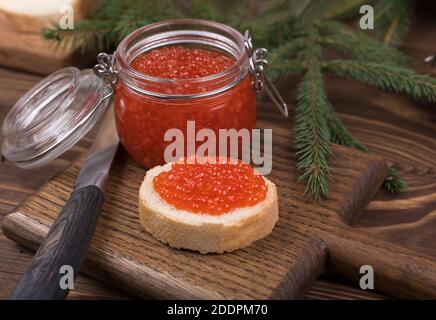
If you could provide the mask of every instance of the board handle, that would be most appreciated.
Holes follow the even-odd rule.
[[[323,239],[326,241],[329,253],[329,266],[337,272],[346,276],[359,284],[362,277],[368,271],[361,271],[361,266],[369,266],[372,270],[374,289],[379,291],[388,293],[398,298],[408,299],[412,298],[419,299],[435,299],[436,295],[436,269],[432,260],[421,256],[416,252],[412,250],[403,248],[376,238],[370,235],[359,232],[359,228],[350,228],[347,232],[343,233],[339,236],[333,233],[323,235]]]
[[[15,288],[9,299],[14,300],[55,300],[65,299],[70,289],[61,286],[61,279],[65,274],[61,271],[61,267],[73,271],[74,279],[79,271],[92,238],[100,212],[104,202],[104,195],[102,189],[92,185],[78,189],[73,192],[50,229],[44,241],[39,248],[26,271]]]

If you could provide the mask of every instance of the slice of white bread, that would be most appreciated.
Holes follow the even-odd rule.
[[[271,233],[278,219],[278,207],[276,186],[264,177],[267,188],[267,195],[265,200],[251,207],[238,208],[221,215],[214,215],[194,213],[177,209],[163,200],[154,189],[153,178],[162,172],[171,170],[172,162],[162,166],[157,166],[147,172],[139,191],[139,208],[140,220],[145,229],[156,238],[174,248],[195,250],[203,254],[210,253],[219,253],[230,252],[247,246]]]
[[[61,8],[66,5],[71,6],[73,9],[75,23],[88,16],[101,4],[101,0],[0,0],[0,26],[2,30],[6,29],[14,32],[39,33],[43,28],[52,26],[52,22],[58,22],[64,13],[61,12]]]

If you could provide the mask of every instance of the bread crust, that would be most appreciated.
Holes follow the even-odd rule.
[[[230,252],[247,246],[271,233],[278,219],[277,191],[273,183],[265,179],[268,188],[267,197],[263,202],[251,208],[249,214],[238,215],[237,210],[220,216],[202,215],[204,219],[200,216],[193,221],[181,211],[180,218],[175,218],[173,214],[168,214],[167,209],[153,204],[150,194],[146,192],[146,188],[153,188],[151,175],[156,174],[156,169],[148,171],[140,188],[139,205],[140,222],[144,226],[145,230],[164,243],[178,249],[188,249],[198,251],[203,254],[210,253],[219,253]],[[235,215],[234,219],[226,216],[223,220],[223,215]],[[158,193],[154,192],[155,196],[159,197]],[[173,211],[177,211],[174,207]]]

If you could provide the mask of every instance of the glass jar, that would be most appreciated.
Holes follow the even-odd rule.
[[[187,137],[187,121],[195,121],[195,131],[205,128],[213,130],[218,138],[218,129],[253,129],[256,121],[256,94],[251,84],[252,78],[249,72],[250,65],[243,35],[231,27],[211,21],[197,20],[175,20],[160,22],[144,27],[127,36],[120,44],[116,52],[116,68],[118,72],[118,83],[115,93],[115,119],[120,141],[129,154],[142,165],[149,168],[164,163],[164,150],[172,142],[164,140],[165,132],[170,129],[179,129]],[[194,79],[168,79],[153,77],[136,71],[131,65],[138,56],[150,50],[172,45],[192,46],[221,51],[234,59],[233,65],[219,73]]]
[[[263,48],[253,49],[248,31],[243,35],[231,27],[212,21],[190,19],[158,22],[136,30],[122,41],[113,55],[100,53],[97,58],[98,63],[93,72],[89,69],[81,71],[72,67],[62,69],[42,80],[20,98],[5,119],[2,129],[3,137],[1,149],[4,156],[24,168],[40,166],[57,157],[81,139],[98,121],[107,108],[114,102],[116,126],[121,143],[130,155],[145,167],[150,167],[164,163],[164,150],[171,142],[164,139],[167,129],[179,129],[186,138],[188,121],[195,121],[195,131],[207,128],[218,134],[218,129],[253,129],[256,121],[256,92],[265,91],[284,116],[287,117],[287,106],[273,85],[265,75],[267,51]],[[154,49],[172,45],[193,46],[219,51],[233,58],[234,62],[231,66],[219,73],[195,79],[167,79],[154,77],[136,71],[131,65],[133,60],[141,54]]]

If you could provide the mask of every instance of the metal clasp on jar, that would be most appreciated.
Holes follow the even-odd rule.
[[[277,89],[268,77],[267,78],[266,72],[268,65],[267,57],[268,53],[267,49],[261,48],[253,49],[252,39],[248,29],[246,30],[244,36],[245,48],[246,48],[250,65],[250,71],[252,75],[253,79],[252,85],[254,90],[259,93],[265,90],[271,100],[276,106],[283,116],[286,118],[288,117],[288,110],[287,105],[280,94]]]
[[[100,104],[102,104],[106,99],[110,99],[114,96],[115,88],[118,82],[118,73],[115,69],[115,55],[111,55],[106,53],[99,53],[97,57],[97,63],[93,69],[94,73],[105,82],[107,86],[110,90],[108,94],[101,98]]]
[[[118,81],[118,73],[115,69],[115,55],[111,55],[106,53],[99,53],[97,57],[97,63],[93,69],[95,74],[102,79],[109,85],[112,87],[115,87]]]

